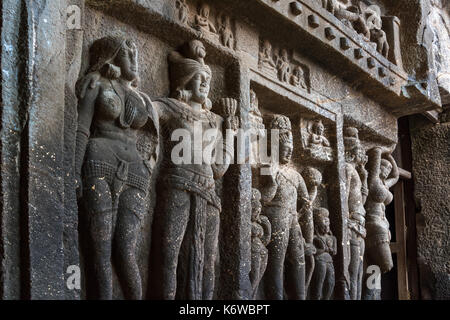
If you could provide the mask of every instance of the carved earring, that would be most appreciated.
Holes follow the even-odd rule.
[[[118,67],[110,63],[106,63],[102,68],[101,71],[102,75],[109,79],[119,79],[121,75],[121,71],[120,67]]]

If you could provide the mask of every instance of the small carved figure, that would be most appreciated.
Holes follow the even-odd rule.
[[[271,71],[276,72],[276,67],[277,67],[273,59],[272,46],[268,40],[265,40],[259,53],[259,66],[260,68],[264,68],[264,67],[270,70]]]
[[[259,151],[259,139],[265,137],[266,133],[262,115],[259,109],[259,104],[258,99],[255,92],[252,89],[250,92],[250,102],[249,119],[250,129],[252,130],[251,141],[251,154],[250,163],[254,169],[259,166],[261,161]]]
[[[231,28],[231,21],[229,16],[223,15],[222,16],[219,29],[220,39],[222,44],[226,47],[233,49],[235,40],[234,39],[234,35]]]
[[[218,254],[219,214],[221,210],[221,202],[215,191],[215,180],[221,178],[227,170],[233,152],[226,140],[220,139],[219,131],[225,129],[237,129],[238,123],[235,116],[237,101],[231,98],[221,99],[223,110],[230,114],[231,119],[223,119],[211,111],[211,102],[208,98],[212,73],[209,66],[204,63],[206,53],[203,43],[197,40],[191,40],[179,51],[174,51],[169,54],[171,93],[172,98],[158,99],[155,103],[158,107],[164,143],[163,169],[160,174],[161,187],[165,189],[159,200],[159,214],[155,216],[154,228],[156,235],[153,241],[155,256],[156,288],[156,298],[171,299],[211,300],[213,296],[215,284],[215,265]],[[174,161],[172,158],[176,145],[172,140],[172,133],[176,130],[183,129],[191,135],[191,141],[194,141],[194,135],[198,126],[205,130],[216,131],[216,141],[206,136],[202,137],[201,152],[207,148],[212,152],[222,149],[224,159],[218,159],[212,154],[208,155],[211,161],[206,161],[204,157],[196,158],[198,152],[197,143],[190,143],[182,151],[184,161]],[[213,140],[215,148],[209,148]]]
[[[112,260],[117,261],[116,268],[126,299],[142,299],[142,289],[140,272],[135,251],[140,231],[140,223],[147,212],[147,195],[152,165],[146,162],[137,149],[137,131],[149,122],[154,134],[158,136],[158,119],[151,100],[134,86],[138,77],[137,48],[133,41],[117,36],[108,36],[95,41],[91,48],[91,65],[88,74],[78,82],[78,124],[76,144],[75,166],[79,196],[83,196],[83,200],[88,216],[89,233],[93,252],[92,261],[98,288],[98,299],[112,299],[113,291],[113,273]]]
[[[385,57],[388,58],[389,49],[389,45],[387,41],[386,33],[382,29],[382,24],[380,7],[376,5],[371,5],[365,10],[366,22],[367,27],[369,30],[369,37],[370,41],[376,44],[376,50],[380,53]]]
[[[205,4],[202,4],[199,9],[199,13],[195,15],[194,24],[194,28],[198,30],[203,33],[207,34],[211,32],[213,33],[217,33],[215,26],[209,20],[210,13],[210,9],[209,5]]]
[[[324,132],[325,128],[321,120],[314,120],[312,121],[308,121],[307,124],[308,134],[306,138],[305,147],[309,154],[311,158],[325,161],[331,161],[333,156],[333,152],[328,139],[324,136]]]
[[[189,14],[189,10],[186,0],[176,0],[176,7],[178,10],[178,17],[179,21],[183,24],[186,24],[188,19]]]
[[[272,229],[271,241],[268,246],[269,256],[267,269],[264,278],[266,299],[282,300],[284,296],[284,275],[286,270],[287,283],[291,285],[292,293],[290,298],[304,300],[306,296],[305,285],[304,241],[298,219],[297,207],[303,210],[310,210],[311,205],[306,185],[301,175],[290,166],[293,149],[293,140],[290,120],[285,116],[275,114],[269,128],[279,130],[280,139],[280,165],[273,164],[271,168],[272,175],[262,175],[260,188],[262,196],[265,215],[269,218]]]
[[[290,78],[290,82],[293,86],[298,87],[300,87],[304,89],[307,89],[307,84],[306,84],[304,72],[302,67],[300,66],[296,66]]]
[[[340,20],[345,24],[359,33],[363,35],[369,40],[369,30],[366,24],[364,16],[364,8],[362,7],[363,3],[358,3],[358,5],[352,5],[351,0],[323,0],[323,7],[332,13]]]
[[[367,161],[367,157],[358,137],[358,130],[353,127],[347,127],[344,132],[345,160],[345,177],[346,189],[345,200],[349,210],[347,214],[348,234],[350,244],[349,249],[349,254],[350,260],[348,270],[350,278],[349,291],[352,300],[361,300],[363,268],[363,261],[365,246],[364,240],[366,236],[365,221],[365,216],[366,212],[364,208],[368,193],[367,184],[367,172],[364,167]]]
[[[366,248],[370,263],[378,265],[383,273],[389,271],[393,266],[392,257],[389,244],[391,236],[389,229],[389,223],[385,215],[385,207],[393,200],[393,196],[389,189],[396,184],[399,178],[399,172],[395,161],[388,151],[380,147],[376,147],[368,151],[369,160],[367,164],[368,172],[368,183],[369,193],[365,207],[367,212],[366,221],[367,236],[366,239]]]
[[[279,80],[283,82],[288,83],[290,79],[291,69],[287,50],[283,49],[280,56],[277,56],[277,60],[276,64],[278,71],[278,76]]]
[[[307,210],[302,210],[299,219],[299,221],[305,242],[306,277],[305,284],[307,290],[309,286],[312,276],[314,269],[314,255],[316,251],[313,245],[314,228],[313,217],[313,211],[312,207]],[[312,167],[307,167],[302,173],[309,192],[309,201],[313,204],[317,196],[318,188],[322,182],[322,175],[320,171]]]
[[[252,296],[255,300],[260,281],[266,269],[268,256],[268,251],[266,247],[270,241],[271,233],[271,226],[267,217],[261,214],[262,207],[261,204],[261,194],[257,189],[253,188],[252,191],[252,227],[251,231],[252,233],[251,256],[251,265],[250,280],[252,284],[253,293]]]
[[[330,300],[333,294],[335,278],[335,275],[332,257],[337,254],[337,243],[336,239],[331,232],[330,227],[329,213],[327,209],[323,208],[314,209],[314,224],[315,234],[313,243],[316,249],[314,274],[311,283],[310,296],[312,300]]]

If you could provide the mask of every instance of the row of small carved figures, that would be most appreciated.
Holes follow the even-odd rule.
[[[231,24],[230,17],[225,15],[221,15],[218,19],[219,27],[217,28],[210,20],[210,6],[204,3],[199,6],[198,13],[194,15],[194,21],[189,23],[189,8],[187,4],[186,0],[176,0],[176,7],[178,11],[178,18],[181,23],[189,25],[200,33],[200,37],[211,33],[214,34],[219,34],[221,43],[226,47],[233,49],[235,41],[234,39],[234,35],[231,29]]]

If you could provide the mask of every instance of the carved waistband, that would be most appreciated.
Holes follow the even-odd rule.
[[[141,177],[134,173],[130,172],[127,167],[126,172],[119,172],[119,166],[115,166],[109,163],[101,161],[95,160],[87,160],[83,167],[83,175],[87,178],[91,177],[100,178],[105,178],[109,185],[113,185],[114,179],[118,179],[122,181],[127,185],[138,189],[147,193],[149,186],[149,180]]]

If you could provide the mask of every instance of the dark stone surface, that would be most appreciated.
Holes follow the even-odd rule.
[[[450,122],[445,122],[435,125],[429,124],[422,118],[418,116],[410,120],[413,157],[413,165],[416,201],[420,209],[417,220],[418,244],[418,253],[422,298],[427,299],[450,299],[450,265],[449,261],[450,249],[450,238],[449,234],[450,222],[450,205],[448,199],[450,191],[450,173],[449,169],[450,157]]]

